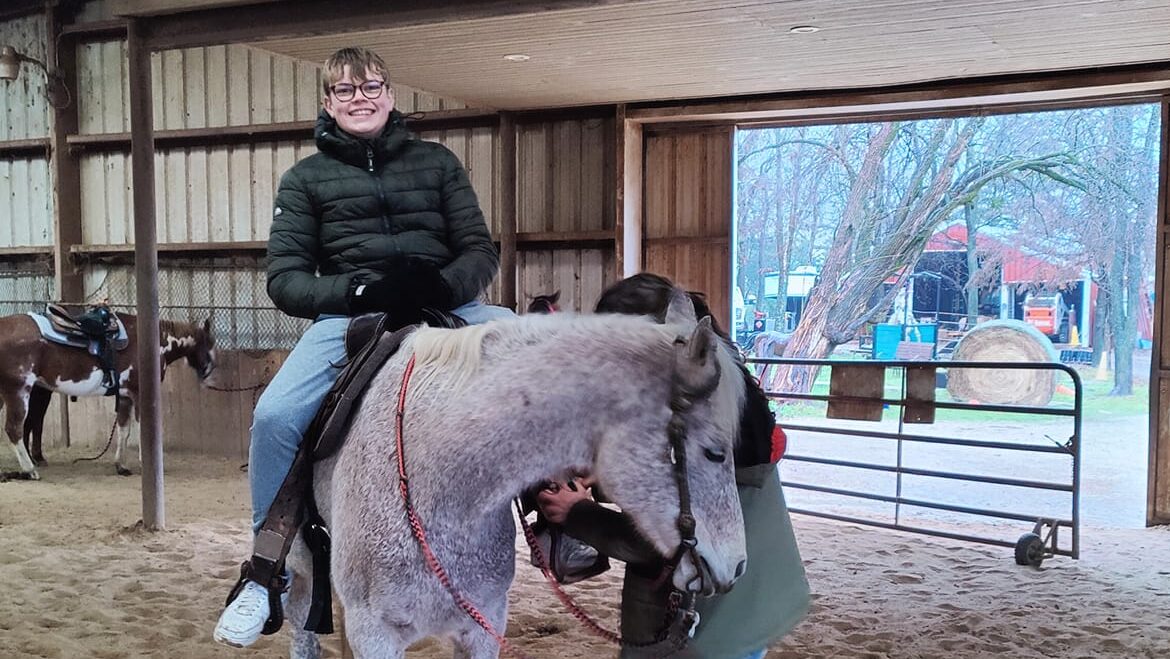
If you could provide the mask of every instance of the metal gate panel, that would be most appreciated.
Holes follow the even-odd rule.
[[[782,484],[792,492],[792,512],[940,537],[1014,548],[1017,563],[1036,565],[1052,555],[1079,557],[1080,460],[1083,387],[1077,371],[1061,363],[995,362],[851,361],[796,359],[748,359],[757,371],[782,365],[834,369],[828,393],[767,392],[772,400],[825,404],[828,419],[823,423],[779,419],[789,436],[789,450],[782,464]],[[1029,406],[938,400],[933,391],[957,368],[983,370],[1047,370],[1068,376],[1072,405]],[[1027,531],[1015,539],[997,533],[973,534],[955,519],[967,516],[1009,522],[1009,530],[1018,524]],[[966,424],[979,436],[957,432],[964,424],[935,418],[938,411],[964,410],[980,419]],[[1004,420],[1031,418],[1034,423],[1020,431]],[[829,502],[847,500],[847,508]]]

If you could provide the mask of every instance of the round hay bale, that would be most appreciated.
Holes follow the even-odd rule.
[[[948,370],[948,392],[958,400],[994,404],[1011,404],[1033,406],[1045,406],[1052,400],[1056,384],[1056,371],[1033,369],[971,369],[953,368]],[[954,361],[1015,362],[1059,362],[1059,355],[1049,339],[1033,327],[1019,320],[993,320],[977,325],[961,339],[952,356]]]

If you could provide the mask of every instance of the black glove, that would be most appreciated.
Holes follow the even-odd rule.
[[[403,303],[418,309],[429,308],[446,311],[453,308],[453,293],[443,277],[440,268],[429,260],[416,258],[406,258],[389,261],[384,272],[384,280],[397,283],[402,287]]]
[[[351,313],[358,314],[373,312],[389,311],[390,309],[403,307],[405,296],[400,287],[385,279],[382,278],[364,282],[354,282],[349,291],[348,298]]]
[[[442,276],[439,268],[430,262],[419,259],[404,259],[392,262],[387,268],[383,277],[367,282],[355,283],[348,294],[351,313],[382,311],[389,313],[396,322],[409,324],[421,320],[421,311],[424,307],[447,311],[452,308],[453,295]]]

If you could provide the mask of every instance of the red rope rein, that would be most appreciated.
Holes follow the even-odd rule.
[[[415,365],[415,357],[411,356],[403,375],[396,412],[396,443],[400,490],[406,510],[410,527],[429,568],[463,611],[497,642],[503,652],[521,659],[527,659],[526,655],[511,646],[504,636],[500,634],[481,612],[455,588],[447,572],[429,545],[424,527],[412,504],[405,466],[403,431],[404,413],[409,381]]]

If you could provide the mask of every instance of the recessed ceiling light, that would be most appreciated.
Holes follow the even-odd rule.
[[[513,54],[508,54],[503,56],[503,60],[510,62],[525,62],[531,59],[530,55],[521,53],[515,53]]]
[[[811,25],[801,25],[790,28],[790,33],[799,34],[806,34],[818,32],[820,29],[819,27]]]

